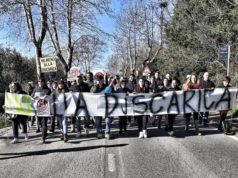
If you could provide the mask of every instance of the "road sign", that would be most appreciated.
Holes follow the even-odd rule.
[[[44,58],[40,58],[41,72],[44,73],[51,72],[55,72],[57,71],[56,60],[54,57],[46,57]]]
[[[230,46],[228,45],[220,45],[219,48],[219,60],[228,60],[229,56],[229,50]]]

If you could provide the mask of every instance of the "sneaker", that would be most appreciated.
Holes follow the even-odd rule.
[[[25,135],[25,141],[28,141],[29,139],[29,137],[27,133]]]
[[[143,132],[139,132],[139,138],[144,138],[144,136]]]
[[[102,139],[102,134],[100,133],[98,133],[97,136],[98,139]]]
[[[110,139],[110,135],[111,134],[107,133],[105,134],[105,138],[109,140]]]
[[[19,140],[17,138],[15,138],[9,143],[14,144],[15,144],[19,143]]]
[[[174,136],[174,131],[170,131],[167,133],[171,136]]]
[[[82,133],[78,132],[77,131],[76,138],[80,138],[81,134]]]
[[[143,130],[143,136],[144,138],[148,138],[147,131],[148,130]]]
[[[202,133],[200,132],[197,133],[198,136],[202,136]]]

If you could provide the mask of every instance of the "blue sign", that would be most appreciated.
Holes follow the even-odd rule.
[[[229,51],[229,47],[227,46],[219,46],[219,60],[228,60]]]

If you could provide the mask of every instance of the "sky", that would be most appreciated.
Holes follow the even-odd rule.
[[[10,29],[5,25],[6,21],[7,18],[1,18],[0,21],[0,28],[2,28],[2,30],[0,30],[0,45],[3,47],[12,48],[10,49],[15,49],[19,52],[24,56],[26,56],[30,58],[35,56],[35,51],[33,46],[29,40],[28,41],[24,39],[20,38],[13,38],[9,33]],[[115,29],[115,24],[113,19],[105,15],[104,16],[98,17],[99,27],[104,31],[110,34],[112,34]],[[102,63],[106,63],[107,58],[112,54],[112,41],[108,41],[107,49],[103,55]],[[121,0],[112,0],[111,7],[114,12],[114,13],[118,13],[120,10]],[[28,34],[24,30],[23,33]]]

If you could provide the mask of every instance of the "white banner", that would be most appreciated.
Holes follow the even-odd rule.
[[[89,93],[74,93],[70,92],[65,94],[53,95],[46,97],[44,101],[34,100],[29,96],[6,93],[5,97],[6,113],[15,114],[19,114],[18,110],[23,110],[26,112],[20,114],[26,115],[31,115],[34,113],[41,116],[57,115],[74,116],[101,116],[105,117],[112,116],[150,115],[165,114],[179,114],[195,112],[200,112],[220,110],[226,110],[231,108],[235,105],[237,90],[236,88],[222,89],[224,88],[217,88],[213,90],[202,90],[180,91],[172,91],[153,94],[129,94],[129,95],[121,93],[104,94],[98,93],[99,94]],[[23,96],[31,99],[27,99],[28,105],[21,104],[22,98]],[[49,111],[49,107],[50,105],[50,113]]]

